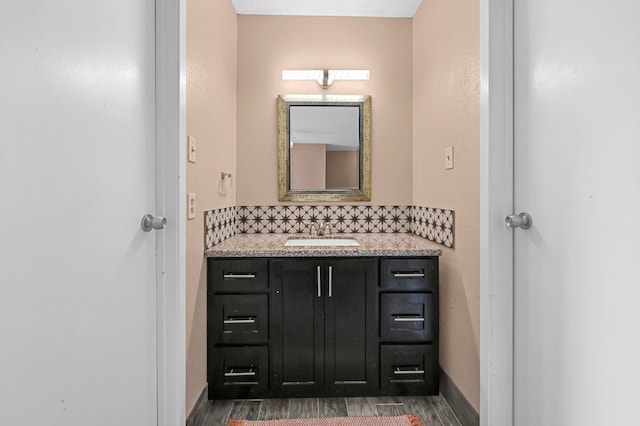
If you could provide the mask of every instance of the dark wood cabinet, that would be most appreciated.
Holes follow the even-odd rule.
[[[308,396],[321,394],[324,389],[324,372],[322,362],[324,349],[324,301],[322,297],[322,267],[317,260],[297,259],[280,259],[271,261],[270,280],[273,287],[273,295],[271,307],[272,357],[272,392],[280,396]]]
[[[269,306],[268,259],[208,259],[207,289],[207,378],[209,385],[209,398],[213,399],[262,397],[267,394],[269,386]]]
[[[438,257],[376,258],[257,258],[208,258],[207,331],[209,399],[238,398],[438,394]]]
[[[375,393],[377,386],[376,315],[377,259],[279,259],[271,261],[270,278],[273,294],[271,309],[271,324],[273,343],[271,354],[273,372],[272,391],[280,396],[359,395]]]
[[[427,258],[385,258],[380,260],[380,291],[379,295],[380,309],[380,372],[382,393],[392,395],[437,394],[439,390],[439,369],[438,346],[439,331],[438,310],[438,257]]]

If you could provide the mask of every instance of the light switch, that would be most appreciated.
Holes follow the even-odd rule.
[[[453,169],[454,167],[453,147],[451,146],[445,148],[445,168],[446,170]]]
[[[192,136],[188,135],[188,161],[192,163],[196,163],[196,139]]]
[[[194,219],[196,216],[196,194],[194,193],[188,193],[188,199],[187,201],[188,205],[187,207],[188,219]]]

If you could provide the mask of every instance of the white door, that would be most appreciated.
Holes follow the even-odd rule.
[[[68,1],[24,0],[3,3],[0,19],[0,275],[0,425],[156,425],[157,421],[156,334],[156,232],[144,233],[139,224],[144,213],[156,213],[155,186],[155,21],[153,0]]]
[[[516,426],[537,425],[585,426],[592,425],[638,425],[637,407],[640,400],[640,224],[640,29],[640,3],[636,0],[593,1],[575,0],[514,0],[514,201],[516,213],[528,211],[534,220],[530,230],[514,229],[514,413]]]

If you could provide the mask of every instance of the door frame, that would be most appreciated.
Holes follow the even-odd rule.
[[[156,112],[155,116],[156,150],[156,213],[168,219],[167,229],[156,233],[157,271],[156,275],[157,293],[156,301],[157,377],[157,425],[162,426],[176,426],[185,424],[186,415],[186,203],[181,201],[186,200],[186,0],[155,0],[156,54]]]
[[[514,0],[480,0],[480,194],[480,424],[488,426],[507,426],[513,424],[513,320],[513,231],[505,226],[504,217],[513,212],[513,16]]]
[[[503,217],[513,211],[513,0],[480,0],[480,311],[480,420],[482,425],[500,426],[513,424],[513,232],[504,226]],[[159,268],[157,277],[158,289],[157,305],[158,309],[158,425],[181,425],[186,417],[185,399],[186,365],[185,343],[186,233],[186,206],[181,202],[186,196],[186,77],[186,0],[156,0],[156,161],[159,168],[157,179],[158,210],[169,219],[169,224],[158,244]]]

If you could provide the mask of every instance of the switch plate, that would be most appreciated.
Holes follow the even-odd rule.
[[[451,146],[445,148],[445,168],[446,170],[453,169],[454,167],[454,158],[453,147]]]
[[[194,193],[188,193],[187,206],[188,219],[195,219],[196,215],[196,194]]]
[[[192,163],[196,163],[196,139],[192,136],[188,135],[188,161]]]

